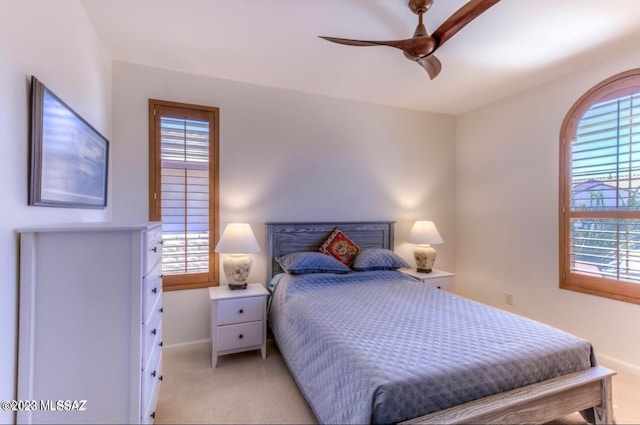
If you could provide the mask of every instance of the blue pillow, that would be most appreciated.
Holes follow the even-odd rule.
[[[294,274],[319,273],[345,273],[351,271],[351,269],[333,257],[320,252],[297,252],[278,257],[276,260],[285,273]]]
[[[395,270],[402,267],[410,267],[407,262],[393,252],[387,249],[377,248],[369,248],[365,249],[362,249],[355,259],[351,267],[354,270],[360,271],[375,270]]]

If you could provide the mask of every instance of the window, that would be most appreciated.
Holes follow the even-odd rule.
[[[560,156],[560,287],[599,296],[640,304],[640,68],[611,77],[595,86],[577,101],[566,116],[561,129]]]
[[[149,99],[149,162],[150,166],[149,179],[149,220],[162,222],[163,258],[163,285],[165,290],[198,288],[217,285],[218,269],[218,259],[213,251],[218,235],[218,156],[219,114],[218,108],[184,104]]]

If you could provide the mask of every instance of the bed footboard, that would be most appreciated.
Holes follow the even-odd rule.
[[[401,424],[472,424],[476,423],[515,424],[544,423],[565,415],[578,411],[593,408],[596,424],[615,424],[612,406],[612,377],[616,373],[599,365],[586,370],[548,380],[484,398],[406,421]]]

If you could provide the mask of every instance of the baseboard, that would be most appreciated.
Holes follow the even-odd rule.
[[[163,346],[163,351],[174,351],[185,350],[206,349],[210,349],[211,339],[206,339],[204,340],[190,341],[188,342],[172,344],[167,344]]]
[[[598,361],[601,365],[616,371],[632,374],[640,377],[640,366],[628,363],[607,355],[597,353],[596,356]]]

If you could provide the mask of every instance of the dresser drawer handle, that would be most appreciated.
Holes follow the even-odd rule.
[[[152,373],[151,371],[151,376],[154,377],[156,377],[156,372],[155,369]]]
[[[156,335],[157,331],[156,329],[153,329],[151,332],[152,335]]]
[[[158,291],[157,287],[155,287],[150,291],[154,294],[156,294]]]
[[[150,416],[152,419],[155,419],[155,410]]]
[[[162,306],[159,310],[160,313],[163,313],[163,308]]]
[[[158,379],[161,381],[163,381],[163,375],[161,375]]]
[[[159,344],[160,347],[163,347],[163,343],[162,340]]]
[[[239,339],[243,339],[243,334],[239,334],[239,338],[238,336]]]
[[[161,245],[163,245],[164,241],[162,240],[158,243]]]
[[[155,247],[150,250],[153,251],[155,254],[157,251],[157,247]]]
[[[239,311],[239,314],[243,314],[244,312],[243,308],[242,310],[241,308]]]

